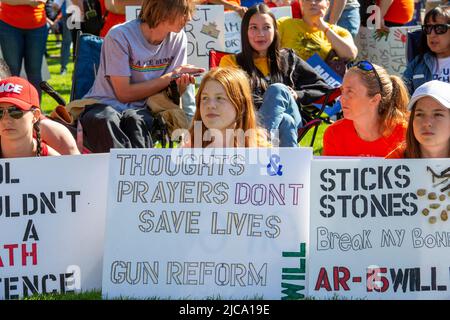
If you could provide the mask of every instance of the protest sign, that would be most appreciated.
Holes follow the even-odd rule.
[[[223,5],[198,5],[197,4],[193,19],[186,24],[184,29],[188,38],[187,57],[189,63],[209,70],[209,51],[212,49],[222,51],[224,50],[224,9]]]
[[[107,155],[84,155],[82,156],[5,159],[0,159],[0,299],[15,299],[39,293],[64,293],[101,289],[101,279],[106,201],[106,184],[108,161]]]
[[[232,298],[297,299],[303,298],[305,293],[309,200],[309,163],[313,155],[310,148],[251,149],[182,149],[112,150],[110,159],[109,192],[102,293],[106,299],[122,296],[143,298],[150,297],[178,299]]]
[[[233,11],[225,12],[225,47],[224,51],[231,53],[237,53],[241,51],[241,25],[242,19],[239,14]],[[275,7],[270,9],[277,19],[288,16],[288,17],[292,17],[291,6],[284,6],[282,7]]]
[[[381,32],[374,29],[370,29],[366,27],[361,27],[355,41],[358,48],[358,60],[367,60],[374,64],[376,64],[385,68],[389,74],[402,76],[407,64],[406,57],[406,50],[407,32],[410,31],[416,30],[421,27],[415,26],[409,26],[407,27],[390,27],[388,32]]]
[[[134,20],[134,19],[138,18],[141,8],[141,6],[125,6],[125,13],[126,21]]]
[[[367,299],[449,299],[450,234],[450,222],[447,217],[450,210],[450,185],[448,177],[450,169],[448,159],[399,160],[367,159],[324,160],[312,160],[311,190],[315,190],[311,195],[309,295],[318,298],[330,298],[337,295],[338,298]]]

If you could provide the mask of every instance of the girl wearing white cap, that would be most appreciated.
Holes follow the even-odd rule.
[[[411,111],[406,138],[406,143],[405,158],[450,158],[450,83],[434,80],[424,84],[417,88],[412,97],[408,106]]]

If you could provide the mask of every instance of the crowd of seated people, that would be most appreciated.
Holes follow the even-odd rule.
[[[340,157],[354,156],[395,158],[448,157],[450,148],[449,104],[450,96],[448,73],[450,66],[449,8],[442,6],[430,10],[425,17],[423,26],[425,50],[409,64],[402,78],[388,74],[384,68],[366,61],[356,61],[357,51],[351,32],[336,24],[343,10],[329,8],[341,5],[339,1],[317,0],[300,0],[303,18],[283,18],[277,21],[267,5],[262,3],[243,10],[239,3],[225,7],[239,12],[243,17],[241,30],[242,52],[223,57],[219,67],[206,73],[204,69],[187,63],[187,37],[182,28],[193,18],[195,3],[190,0],[143,0],[139,18],[114,27],[105,35],[98,72],[94,84],[85,97],[96,102],[86,106],[79,119],[91,152],[108,152],[112,148],[153,148],[151,132],[155,117],[148,105],[151,97],[169,89],[178,91],[178,100],[173,102],[180,108],[191,125],[186,127],[183,145],[188,147],[268,147],[276,145],[274,137],[278,132],[279,147],[298,147],[297,131],[304,123],[301,117],[302,108],[327,94],[331,89],[321,77],[304,61],[316,52],[325,61],[332,55],[344,61],[352,61],[343,78],[341,101],[343,117],[328,127],[324,135],[322,155]],[[35,84],[38,78],[27,81],[18,77],[14,68],[1,74],[0,95],[0,150],[2,157],[15,157],[40,156],[79,153],[73,136],[64,126],[43,116],[40,107],[40,96]],[[4,47],[1,28],[13,18],[7,11],[0,16],[0,41]],[[203,79],[195,97],[195,77],[202,73]],[[383,27],[394,26],[396,22],[387,23],[390,11],[387,7]],[[18,5],[10,0],[5,8]],[[4,90],[18,87],[22,90]],[[9,57],[4,57],[9,67]],[[217,4],[223,1],[208,1]]]

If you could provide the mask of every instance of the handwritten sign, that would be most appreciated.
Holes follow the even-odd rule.
[[[395,75],[402,76],[407,64],[406,57],[406,50],[407,32],[409,31],[418,30],[417,26],[411,27],[391,27],[389,33],[381,33],[366,27],[361,27],[355,42],[358,48],[358,60],[366,60],[383,67],[391,74]]]
[[[0,160],[0,299],[14,299],[40,293],[64,293],[101,289],[101,279],[106,201],[107,155],[84,155],[82,156],[5,159]]]
[[[113,150],[110,160],[109,191],[106,240],[103,275],[103,295],[109,298],[125,296],[142,298],[146,297],[203,299],[209,297],[232,298],[299,299],[305,296],[305,290],[308,227],[309,163],[312,157],[311,149],[298,148],[262,149],[188,149]]]
[[[224,50],[224,22],[223,5],[197,5],[193,19],[187,23],[184,29],[188,38],[188,48],[187,46],[188,63],[207,69],[209,68],[209,50],[212,49],[222,51]]]
[[[399,160],[367,159],[324,160],[312,160],[311,188],[316,191],[311,194],[311,213],[309,295],[318,298],[330,298],[336,295],[343,298],[386,299],[450,299],[450,279],[449,275],[450,257],[450,222],[447,217],[450,210],[450,184],[448,179],[449,159]]]
[[[241,51],[241,25],[242,19],[239,14],[233,11],[225,12],[225,51],[231,53],[237,53]],[[287,16],[292,17],[292,12],[290,6],[285,6],[281,7],[277,7],[271,8],[272,13],[274,14],[276,19]]]

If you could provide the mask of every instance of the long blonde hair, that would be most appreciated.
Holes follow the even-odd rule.
[[[201,96],[207,81],[214,80],[220,83],[224,88],[228,98],[236,111],[237,117],[235,120],[235,130],[241,129],[244,133],[251,132],[256,133],[251,135],[245,135],[244,145],[241,145],[240,139],[234,136],[234,147],[249,147],[268,146],[267,139],[263,129],[260,128],[257,124],[256,114],[253,102],[249,81],[246,75],[242,70],[235,68],[226,68],[219,67],[210,70],[203,78],[196,96],[196,111],[194,115],[192,125],[189,131],[191,140],[190,145],[194,148],[194,127],[195,121],[201,121],[201,133],[203,138],[204,133],[208,130],[202,120],[200,110],[201,100]],[[211,142],[202,140],[202,147],[205,147]]]

